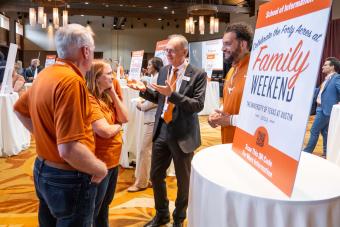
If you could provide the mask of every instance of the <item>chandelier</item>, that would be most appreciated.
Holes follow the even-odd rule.
[[[37,12],[35,8],[29,8],[29,22],[31,26],[35,26],[37,23],[40,24],[41,24],[42,28],[46,28],[47,26],[47,16],[45,12],[44,11],[44,7],[40,6],[37,8]],[[55,6],[52,10],[53,24],[54,28],[59,28],[59,11],[58,7]],[[62,19],[63,25],[64,27],[67,23],[68,25],[68,12],[65,6],[65,10],[61,11],[63,12]]]
[[[185,20],[185,33],[195,34],[195,25],[194,16],[198,16],[199,22],[198,24],[199,28],[199,33],[204,36],[205,28],[205,24],[204,17],[210,17],[210,27],[209,29],[211,34],[217,33],[219,30],[219,18],[213,16],[216,15],[218,11],[217,7],[215,5],[205,4],[196,4],[198,5],[193,5],[188,7],[186,12],[190,15],[188,19]]]

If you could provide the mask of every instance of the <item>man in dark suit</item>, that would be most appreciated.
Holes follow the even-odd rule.
[[[181,35],[172,35],[169,39],[166,49],[169,65],[161,68],[157,83],[151,85],[154,90],[146,87],[140,81],[129,85],[130,87],[141,91],[140,96],[148,100],[158,104],[153,133],[153,142],[151,166],[151,179],[153,187],[156,212],[156,216],[144,226],[147,227],[154,227],[163,225],[170,221],[169,207],[169,202],[166,191],[166,172],[173,158],[176,173],[178,190],[173,215],[174,222],[172,226],[183,226],[183,222],[186,217],[186,211],[188,203],[189,184],[191,165],[194,150],[199,147],[201,143],[199,123],[197,113],[203,110],[206,86],[206,73],[187,63],[185,59],[188,52],[188,43],[185,37]]]
[[[24,75],[26,82],[33,82],[35,74],[36,72],[38,75],[43,68],[40,64],[40,60],[38,59],[32,59],[31,61],[31,65],[25,69],[24,74]]]
[[[332,106],[340,102],[340,74],[338,74],[340,69],[340,64],[339,60],[333,57],[330,57],[326,59],[321,71],[327,75],[324,81],[321,85],[316,100],[317,105],[315,118],[312,127],[310,131],[310,137],[308,143],[304,149],[305,152],[312,153],[317,143],[319,137],[320,131],[323,137],[323,157],[325,157],[327,152],[327,140],[328,128]]]

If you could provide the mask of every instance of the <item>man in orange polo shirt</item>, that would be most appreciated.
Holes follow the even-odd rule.
[[[227,26],[226,30],[223,37],[223,45],[222,50],[226,61],[232,62],[232,66],[225,79],[223,93],[223,106],[221,109],[217,110],[210,114],[208,121],[211,127],[215,128],[216,127],[221,126],[222,143],[232,143],[234,135],[236,122],[240,107],[249,62],[250,52],[253,36],[253,32],[249,25],[242,23],[236,23]]]
[[[90,69],[93,58],[94,47],[93,34],[84,27],[76,24],[71,24],[61,28],[56,32],[55,41],[58,57],[56,63],[40,72],[30,89],[20,97],[14,107],[18,117],[25,126],[35,136],[37,156],[34,166],[34,181],[37,195],[39,199],[39,225],[44,227],[55,226],[92,226],[95,198],[97,189],[96,184],[101,182],[107,173],[106,164],[94,156],[94,138],[91,123],[91,107],[84,78],[85,73]]]

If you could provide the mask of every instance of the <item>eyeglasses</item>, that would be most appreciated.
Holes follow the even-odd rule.
[[[165,52],[168,54],[175,54],[177,51],[174,49],[165,49]]]

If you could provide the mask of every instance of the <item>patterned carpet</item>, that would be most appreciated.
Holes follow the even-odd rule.
[[[31,147],[27,150],[20,153],[19,155],[6,158],[0,158],[0,227],[7,227],[38,226],[37,221],[37,216],[38,202],[34,190],[32,174],[32,169],[35,158],[35,144],[33,140]],[[130,193],[126,190],[134,181],[133,177],[134,173],[134,169],[126,169],[120,168],[118,183],[114,200],[110,206],[110,226],[121,227],[134,227],[143,226],[146,222],[152,218],[155,213],[153,200],[152,189],[147,190],[135,193]],[[203,143],[199,150],[212,145],[220,144],[220,129],[211,129],[207,122],[207,117],[204,116],[200,118],[201,131]],[[173,209],[176,192],[176,181],[175,177],[167,177],[168,189],[168,196],[171,201],[170,208]],[[322,140],[320,138],[315,153],[321,155],[322,146],[321,148]],[[309,138],[309,131],[313,118],[311,118],[308,125],[305,141]]]

